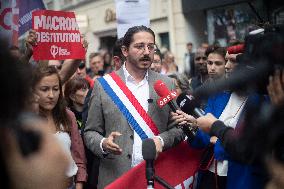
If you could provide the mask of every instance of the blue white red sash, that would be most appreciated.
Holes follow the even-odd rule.
[[[140,137],[143,140],[147,138],[152,138],[159,134],[157,127],[151,118],[143,108],[138,101],[118,75],[114,72],[111,73],[98,79],[98,80],[104,89],[106,93],[110,96],[112,100],[116,105],[125,117],[128,122],[132,128]]]

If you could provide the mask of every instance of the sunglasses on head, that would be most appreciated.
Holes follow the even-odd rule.
[[[79,67],[77,68],[81,69],[85,68],[85,63],[80,63]]]

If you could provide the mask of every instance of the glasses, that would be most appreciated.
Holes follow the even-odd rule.
[[[207,60],[207,57],[196,57],[195,60],[200,61],[201,59],[205,61]]]
[[[148,49],[151,53],[152,52],[155,50],[155,44],[154,43],[150,44],[138,43],[139,44],[135,44],[132,46],[140,51],[144,51],[143,52],[147,49],[145,47],[146,45]]]

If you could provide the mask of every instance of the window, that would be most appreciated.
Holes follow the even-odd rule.
[[[246,35],[248,34],[249,30],[252,30],[253,25],[257,24],[259,21],[257,20],[255,15],[247,4],[243,3],[237,5],[222,7],[214,9],[208,10],[207,12],[208,40],[210,44],[218,43],[222,46],[226,46],[232,40],[236,39],[243,40]],[[264,10],[259,7],[263,7],[261,2],[255,4],[255,8],[262,17],[265,18],[265,14]]]
[[[164,47],[168,49],[169,51],[170,49],[169,34],[168,32],[164,33],[160,33],[159,35],[161,43],[161,47],[160,48]]]

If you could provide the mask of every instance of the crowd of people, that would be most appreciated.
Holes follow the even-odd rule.
[[[162,54],[155,42],[155,34],[150,28],[143,26],[136,26],[129,29],[124,36],[115,43],[111,53],[104,51],[90,53],[87,64],[86,60],[42,60],[33,65],[30,61],[37,39],[34,31],[30,31],[26,39],[25,54],[15,47],[8,49],[3,40],[0,44],[2,49],[1,56],[1,104],[2,104],[0,133],[1,137],[0,152],[1,181],[6,188],[35,188],[102,189],[129,170],[143,161],[142,152],[142,141],[147,137],[153,138],[156,148],[156,157],[163,151],[172,148],[184,140],[188,140],[188,145],[194,148],[201,148],[212,152],[206,166],[200,167],[197,184],[199,189],[280,188],[284,187],[283,143],[278,140],[272,144],[278,147],[267,153],[263,159],[255,156],[261,155],[246,147],[243,131],[248,127],[247,114],[253,105],[268,104],[277,111],[267,112],[277,119],[271,128],[277,130],[278,138],[283,136],[282,114],[284,102],[284,72],[278,69],[270,76],[266,94],[240,90],[234,91],[224,89],[201,100],[200,107],[205,110],[205,115],[198,118],[180,110],[172,113],[169,107],[160,108],[155,102],[159,97],[152,87],[157,80],[162,80],[170,90],[176,90],[178,94],[185,93],[190,94],[200,87],[206,85],[213,85],[218,81],[227,79],[237,72],[241,63],[237,57],[243,52],[230,53],[223,46],[203,44],[194,51],[192,42],[187,44],[187,51],[182,64],[177,64],[173,52],[167,51]],[[180,126],[200,127],[195,137],[188,139]],[[283,55],[269,54],[278,60],[283,63]],[[283,38],[277,41],[277,47],[283,50]],[[87,40],[82,40],[82,46],[89,52]],[[268,133],[275,133],[264,127]],[[232,45],[240,43],[235,41]],[[254,146],[253,141],[249,144]]]

